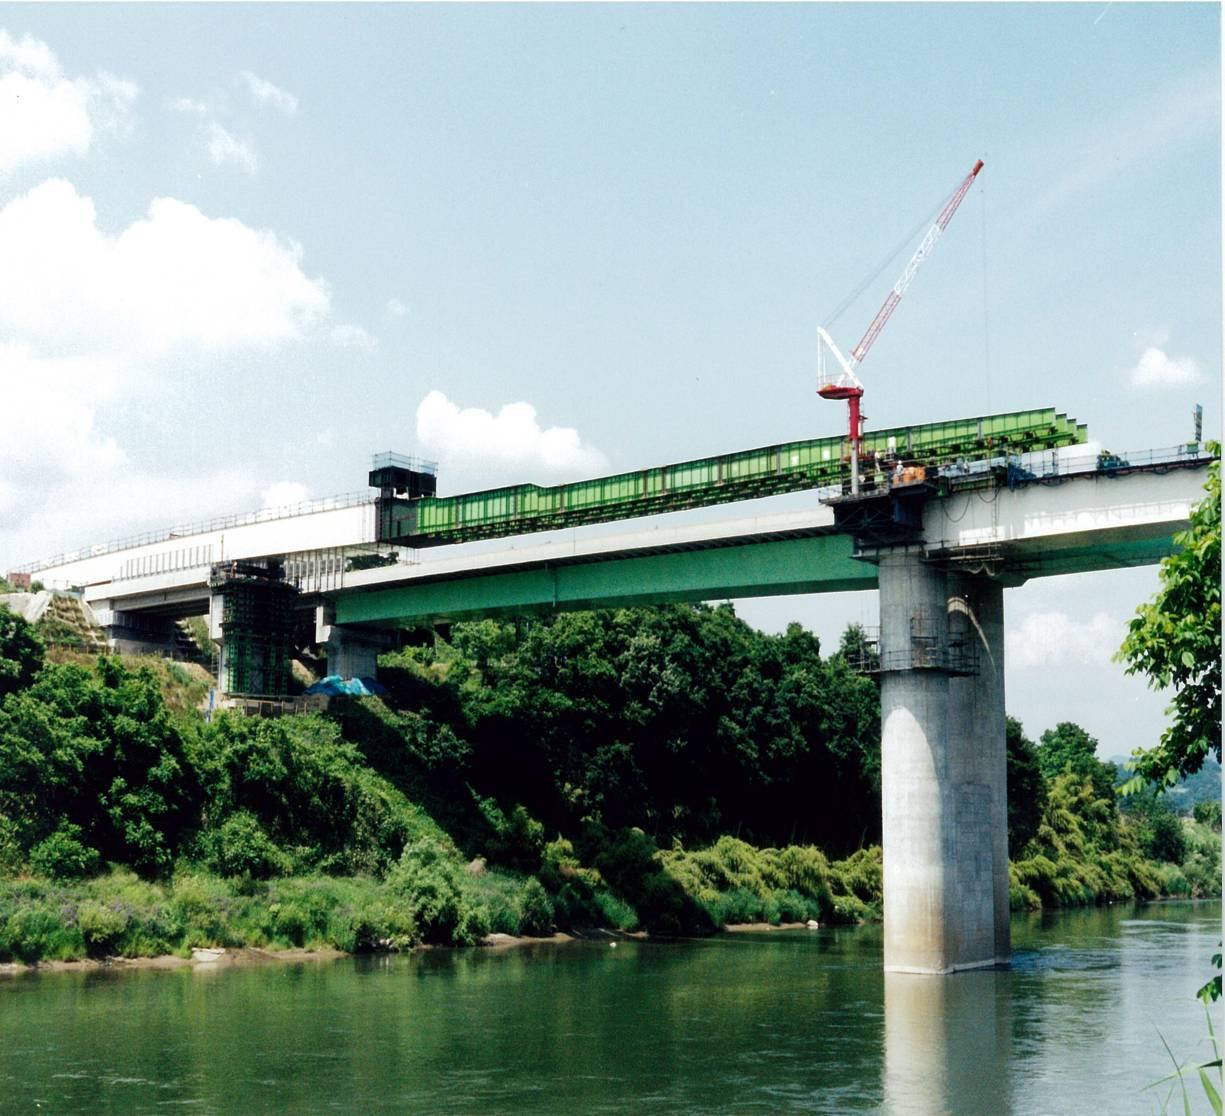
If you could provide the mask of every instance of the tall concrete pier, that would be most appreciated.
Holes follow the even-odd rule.
[[[881,678],[885,968],[897,972],[944,973],[1007,962],[1009,956],[1005,726],[1003,695],[1002,589],[985,577],[950,572],[926,560],[921,544],[884,546],[877,552],[881,619],[880,658]]]

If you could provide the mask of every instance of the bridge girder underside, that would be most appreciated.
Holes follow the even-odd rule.
[[[390,587],[343,591],[335,596],[337,624],[395,628],[489,616],[529,615],[564,610],[625,607],[658,603],[876,590],[877,574],[871,551],[858,551],[849,535],[829,534],[658,554],[617,556],[600,560],[560,561],[445,579],[420,579]],[[1005,587],[1017,587],[1034,578],[1151,565],[1175,550],[1169,529],[1157,524],[1089,534],[1017,541],[986,547],[928,547],[929,560],[970,573],[986,573]]]

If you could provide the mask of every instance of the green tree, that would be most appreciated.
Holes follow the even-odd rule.
[[[117,659],[103,656],[94,671],[73,665],[48,664],[28,688],[9,694],[0,705],[0,815],[17,822],[20,846],[28,851],[60,829],[85,849],[149,875],[168,868],[186,833],[198,823],[199,791],[183,731],[167,711],[156,677],[147,667],[132,672]]]
[[[1046,789],[1035,746],[1027,737],[1020,722],[1009,715],[1006,722],[1008,825],[1009,856],[1016,858],[1038,831],[1046,801]]]
[[[1181,550],[1161,562],[1159,590],[1153,600],[1140,606],[1118,655],[1129,674],[1145,674],[1153,688],[1174,688],[1174,698],[1167,711],[1172,721],[1156,746],[1133,752],[1134,777],[1125,785],[1124,793],[1130,793],[1149,781],[1163,788],[1175,785],[1181,776],[1197,772],[1210,752],[1221,757],[1221,516],[1220,443],[1207,444],[1215,459],[1209,466],[1204,497],[1193,510],[1188,530],[1174,537]]]
[[[29,686],[43,665],[44,648],[32,625],[3,605],[0,605],[0,700],[6,694]]]
[[[1220,801],[1210,800],[1202,800],[1194,804],[1192,813],[1195,821],[1213,828],[1220,829],[1222,822],[1222,805]]]
[[[1079,776],[1092,780],[1095,797],[1114,803],[1116,770],[1113,764],[1103,763],[1097,759],[1098,741],[1074,722],[1060,722],[1056,727],[1043,733],[1037,748],[1037,758],[1042,775],[1049,782],[1068,769]]]

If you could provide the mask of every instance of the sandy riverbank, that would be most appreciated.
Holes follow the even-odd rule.
[[[195,951],[194,956],[162,955],[152,957],[89,959],[66,961],[43,961],[26,964],[18,962],[0,963],[0,977],[42,972],[72,972],[106,970],[170,970],[195,967],[210,970],[239,966],[332,961],[355,955],[333,949],[303,949],[270,950],[254,947],[225,948],[216,958],[213,950]],[[498,950],[545,944],[600,941],[611,943],[621,940],[646,941],[650,936],[644,931],[627,932],[604,930],[591,930],[580,932],[556,932],[550,935],[533,937],[494,933],[487,935],[476,948]],[[723,932],[760,932],[803,929],[807,925],[802,921],[777,924],[756,922],[725,925]],[[439,948],[466,948],[418,945],[407,953]]]
[[[231,966],[277,963],[292,963],[334,960],[348,955],[342,951],[331,949],[310,950],[306,949],[268,950],[251,947],[227,949],[217,957],[184,957],[177,955],[162,955],[151,957],[88,959],[65,961],[41,961],[28,964],[17,962],[0,964],[0,975],[16,975],[35,972],[62,972],[108,970],[166,970],[195,967],[214,969]]]
[[[187,968],[215,969],[238,966],[331,961],[355,955],[334,949],[302,949],[271,950],[253,947],[224,949],[216,958],[213,950],[196,950],[193,956],[163,955],[152,957],[89,959],[66,961],[43,961],[26,964],[18,962],[0,963],[0,977],[42,972],[66,972],[108,970],[169,970]],[[557,944],[580,941],[614,941],[622,939],[646,940],[645,932],[628,933],[598,930],[579,933],[556,932],[550,935],[534,937],[494,933],[487,935],[476,948],[500,950],[544,944]],[[419,945],[406,952],[416,952],[439,948],[468,948]]]

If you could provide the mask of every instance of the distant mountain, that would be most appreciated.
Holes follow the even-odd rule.
[[[1194,775],[1185,778],[1167,792],[1170,805],[1177,813],[1190,813],[1196,802],[1207,800],[1222,801],[1221,766],[1211,755],[1206,760],[1201,770]],[[1125,767],[1129,757],[1112,755],[1106,762],[1113,763],[1118,770],[1120,783],[1128,777]]]

